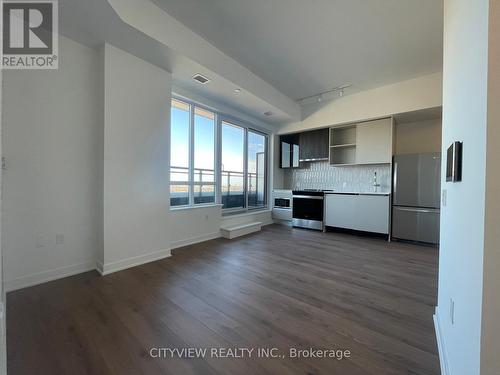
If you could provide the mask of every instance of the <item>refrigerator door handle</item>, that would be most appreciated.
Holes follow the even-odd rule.
[[[439,209],[421,208],[403,207],[394,206],[394,208],[400,211],[418,212],[425,213],[439,213],[440,210]]]
[[[393,201],[396,201],[397,193],[397,175],[398,169],[397,171],[398,165],[398,164],[396,160],[394,160],[393,180]]]

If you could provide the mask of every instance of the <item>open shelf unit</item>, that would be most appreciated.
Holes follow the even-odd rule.
[[[331,165],[345,165],[354,164],[356,161],[356,125],[349,125],[351,126],[339,127],[330,129],[330,135],[329,160]]]

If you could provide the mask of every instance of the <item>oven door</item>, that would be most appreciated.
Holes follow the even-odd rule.
[[[317,221],[322,222],[324,213],[323,206],[323,196],[307,196],[297,195],[293,197],[293,218],[298,219],[312,221]]]
[[[277,208],[290,208],[290,199],[288,198],[275,198],[274,201],[274,207]]]

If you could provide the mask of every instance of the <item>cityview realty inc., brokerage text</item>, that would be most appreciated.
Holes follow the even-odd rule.
[[[320,358],[341,360],[351,358],[351,350],[334,348],[330,349],[318,348],[298,348],[292,347],[284,351],[275,347],[270,348],[264,347],[214,347],[210,348],[188,347],[177,348],[165,347],[154,347],[149,349],[149,355],[153,358],[182,358],[186,359],[205,358],[234,358],[238,359],[249,358],[269,358],[273,359],[286,358],[298,359],[303,358]]]

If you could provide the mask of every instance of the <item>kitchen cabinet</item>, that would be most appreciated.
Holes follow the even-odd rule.
[[[291,146],[289,143],[281,141],[281,150],[280,167],[283,168],[290,168],[291,166]]]
[[[328,160],[329,129],[320,129],[318,130],[304,132],[299,134],[300,156],[300,161]]]
[[[280,168],[297,168],[300,166],[299,161],[300,155],[299,138],[299,134],[288,135],[280,136]]]
[[[356,164],[374,164],[391,163],[392,156],[393,142],[392,138],[393,128],[392,119],[389,118],[361,123],[356,126]]]
[[[330,164],[335,165],[348,165],[355,164],[356,160],[356,125],[352,125],[348,126],[343,126],[330,129],[329,153]]]
[[[357,195],[347,195],[327,194],[325,197],[325,225],[328,226],[342,228],[354,228],[356,225],[356,218],[355,211]]]
[[[393,122],[391,118],[378,120],[370,121],[331,128],[330,133],[329,156],[330,164],[335,165],[379,164],[391,163],[393,147]]]
[[[349,194],[327,194],[325,197],[325,225],[328,226],[369,232],[385,234],[389,234],[389,195]]]

